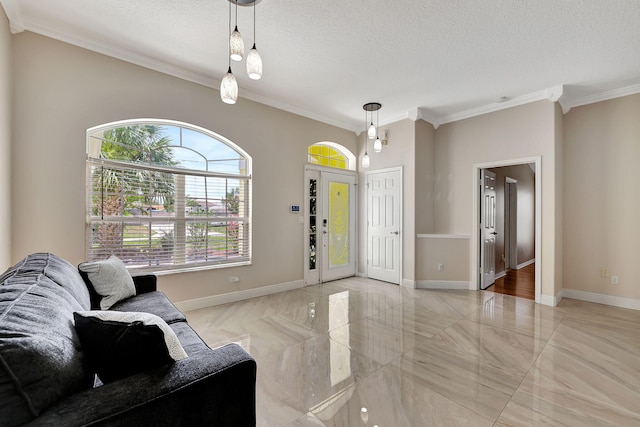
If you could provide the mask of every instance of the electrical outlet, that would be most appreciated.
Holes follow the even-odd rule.
[[[239,282],[240,280],[238,276],[232,276],[228,278],[228,282],[231,283]]]
[[[619,276],[615,275],[612,275],[611,278],[611,284],[614,285],[618,285],[619,283]]]
[[[603,267],[601,267],[601,278],[607,278],[609,277],[609,273],[607,268]]]
[[[439,263],[437,267],[438,269],[438,271],[444,271],[445,269],[445,268],[443,263]]]

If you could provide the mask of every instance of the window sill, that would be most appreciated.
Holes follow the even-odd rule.
[[[131,270],[132,275],[141,274],[152,274],[158,276],[178,274],[202,271],[245,266],[253,264],[251,261],[242,261],[240,262],[211,265],[191,267],[184,267],[172,269],[162,269],[158,270],[148,269],[139,269]]]

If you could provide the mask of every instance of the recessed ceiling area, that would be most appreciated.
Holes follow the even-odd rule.
[[[358,132],[364,130],[362,104],[374,100],[381,103],[380,124],[384,124],[405,118],[422,118],[436,125],[494,108],[504,108],[537,99],[559,99],[565,108],[640,91],[640,2],[636,0],[522,0],[456,0],[313,0],[259,0],[256,5],[256,42],[264,63],[263,79],[254,82],[241,72],[235,74],[243,97]],[[7,14],[13,32],[30,31],[218,89],[228,65],[229,0],[45,0],[0,0]],[[253,43],[253,6],[238,7],[238,27],[248,47]]]

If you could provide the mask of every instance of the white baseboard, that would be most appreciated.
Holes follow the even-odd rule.
[[[357,272],[356,275],[358,277],[362,277],[367,278],[367,273],[365,272]]]
[[[418,283],[414,280],[404,279],[402,279],[401,284],[402,287],[404,287],[412,289],[416,289],[416,284]]]
[[[295,280],[297,281],[288,282],[234,292],[194,299],[175,303],[176,307],[183,312],[219,305],[272,294],[304,287],[304,280]]]
[[[532,259],[527,261],[523,263],[517,265],[516,269],[520,269],[528,266],[534,263],[535,263],[535,258]]]
[[[416,283],[416,289],[459,289],[470,290],[470,281],[457,281],[435,280],[418,280]]]
[[[501,278],[507,275],[506,271],[501,271],[503,272],[497,273],[495,274],[494,279],[496,279],[496,280]]]
[[[545,295],[541,294],[540,297],[540,304],[555,307],[562,300],[563,296],[563,292],[561,290],[560,293],[556,296]]]
[[[601,304],[636,310],[640,310],[640,299],[628,298],[589,292],[564,288],[561,292],[563,297]]]

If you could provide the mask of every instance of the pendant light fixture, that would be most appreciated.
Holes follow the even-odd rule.
[[[365,153],[362,159],[362,161],[361,163],[363,168],[368,168],[370,165],[370,158],[365,148]]]
[[[259,80],[262,76],[262,72],[263,68],[262,61],[261,57],[256,47],[256,19],[255,8],[256,0],[253,3],[254,20],[253,21],[254,25],[253,38],[253,46],[248,55],[246,65],[249,78],[255,80]]]
[[[382,142],[378,134],[379,122],[379,110],[377,110],[376,113],[376,138],[374,144],[374,152],[378,153],[382,151]]]
[[[370,121],[368,118],[366,122],[370,122],[367,132],[368,139],[375,139],[377,135],[377,130],[376,125],[373,124],[373,112],[377,111],[381,108],[381,104],[376,102],[371,102],[363,105],[363,109],[367,112],[367,119],[370,115]]]
[[[237,100],[238,96],[238,86],[237,81],[231,70],[231,55],[228,58],[228,70],[221,82],[220,87],[220,95],[223,102],[229,104],[235,104]],[[231,3],[229,3],[229,31],[231,27]],[[231,49],[231,44],[229,46]]]
[[[368,103],[362,106],[365,111],[365,130],[369,121],[369,116],[372,111],[376,111],[380,108],[380,104],[376,103]],[[368,142],[369,136],[369,132],[367,132],[367,136],[364,138],[365,146],[365,153],[361,161],[362,168],[368,168],[370,165],[370,157],[368,154]],[[373,126],[373,121],[371,116],[371,126]]]
[[[241,61],[244,56],[244,43],[241,35],[238,29],[237,22],[238,2],[235,0],[235,28],[231,34],[229,39],[229,43],[230,57],[233,61]]]
[[[222,79],[220,88],[221,98],[224,103],[231,104],[235,104],[237,100],[238,96],[238,86],[237,81],[231,70],[230,63],[229,65],[228,71]]]
[[[365,124],[371,122],[367,130],[367,135],[368,139],[375,139],[374,146],[374,152],[380,152],[382,148],[382,143],[377,136],[377,125],[373,125],[373,112],[377,112],[381,108],[381,104],[376,102],[371,102],[363,105],[363,109],[365,110]]]

